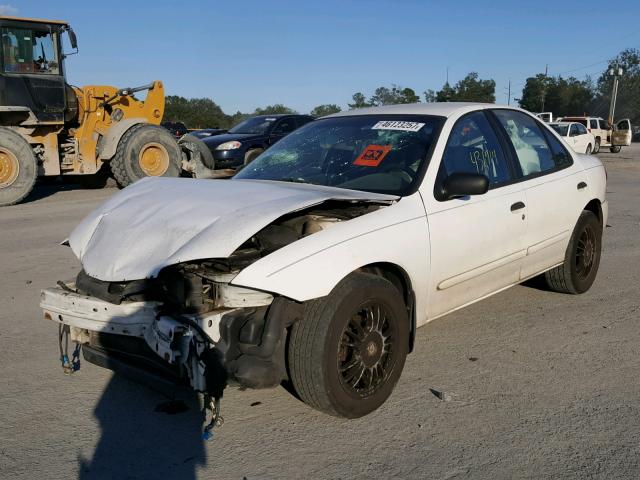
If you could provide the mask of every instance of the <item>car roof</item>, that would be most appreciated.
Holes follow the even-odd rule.
[[[324,117],[325,118],[334,117],[349,116],[383,114],[402,114],[442,116],[447,117],[476,110],[491,108],[501,108],[516,110],[521,110],[521,109],[508,106],[487,103],[467,102],[430,102],[428,103],[400,104],[357,109],[341,112]]]
[[[579,120],[594,119],[603,120],[603,118],[602,117],[588,116],[565,116],[561,118],[564,120]]]
[[[569,125],[578,122],[564,121],[560,121],[558,122],[552,122],[548,124],[550,125]]]
[[[292,117],[307,117],[310,115],[302,114],[262,114],[258,115],[255,115],[248,118],[273,118]]]

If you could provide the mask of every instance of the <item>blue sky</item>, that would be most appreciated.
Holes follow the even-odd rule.
[[[78,36],[81,54],[67,58],[69,83],[135,86],[157,78],[163,80],[168,94],[213,98],[227,113],[252,111],[256,107],[281,102],[303,113],[322,103],[336,103],[345,108],[356,90],[369,95],[376,87],[395,83],[419,91],[442,88],[448,68],[451,84],[473,71],[497,81],[497,103],[507,103],[507,81],[512,80],[512,96],[517,98],[527,77],[544,71],[546,63],[551,75],[569,71],[579,79],[590,73],[595,79],[606,66],[605,60],[627,47],[640,48],[640,1],[617,0],[612,3],[600,1],[439,1],[399,0],[245,1],[105,1],[5,0],[0,7],[23,16],[69,20]]]

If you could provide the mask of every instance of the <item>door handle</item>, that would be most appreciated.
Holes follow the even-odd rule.
[[[510,209],[512,212],[520,210],[524,208],[525,208],[525,204],[523,202],[519,201],[511,205]]]
[[[583,189],[587,187],[587,183],[583,182],[579,182],[581,183],[578,183],[577,188],[579,190]]]

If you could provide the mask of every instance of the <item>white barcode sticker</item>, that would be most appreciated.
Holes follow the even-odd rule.
[[[404,121],[397,121],[380,121],[375,124],[371,129],[390,130],[394,130],[416,132],[420,130],[425,124],[424,123]]]

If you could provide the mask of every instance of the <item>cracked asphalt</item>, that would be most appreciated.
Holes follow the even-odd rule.
[[[167,397],[84,362],[80,372],[65,378],[58,362],[57,325],[43,320],[38,306],[40,289],[75,276],[80,266],[68,248],[58,245],[86,213],[117,190],[80,190],[71,185],[39,187],[26,204],[0,209],[0,477],[16,479],[123,478],[330,478],[476,478],[637,478],[640,474],[640,207],[640,143],[617,154],[600,154],[609,174],[610,223],[604,234],[603,255],[597,280],[589,292],[580,296],[554,294],[532,285],[518,286],[422,327],[398,385],[389,401],[372,415],[354,421],[339,420],[311,410],[282,389],[259,391],[226,390],[222,405],[225,424],[208,443],[200,439],[203,418],[196,396],[182,393],[177,404],[166,404]]]

